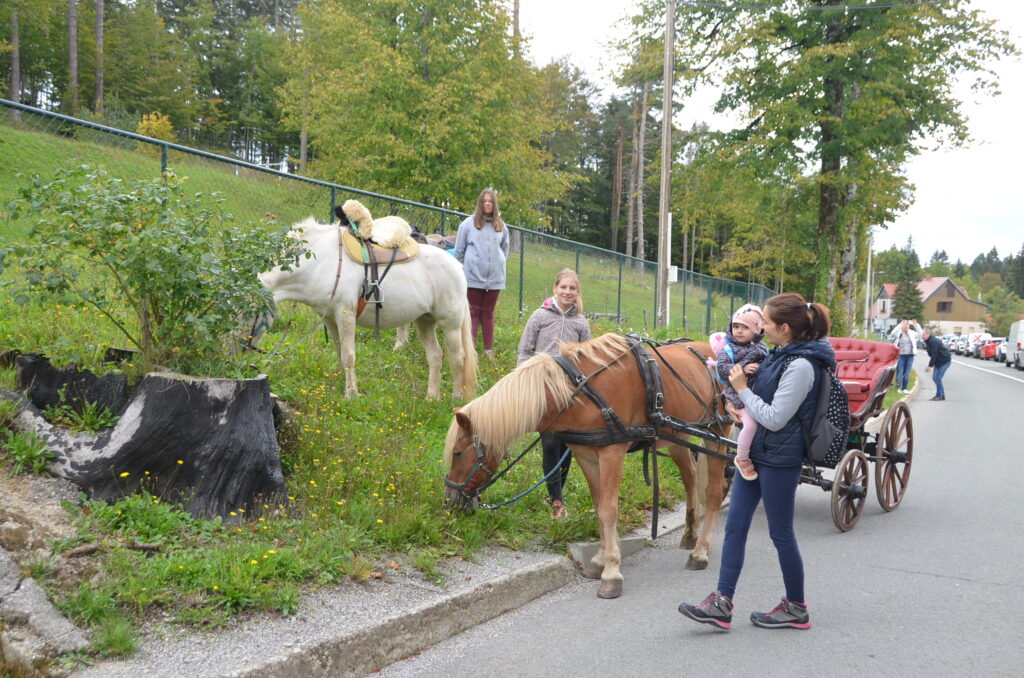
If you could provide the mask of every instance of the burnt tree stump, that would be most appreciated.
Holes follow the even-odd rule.
[[[20,401],[13,425],[22,432],[34,431],[56,457],[50,472],[78,484],[92,499],[115,500],[142,490],[182,506],[195,517],[208,518],[219,516],[232,523],[238,520],[229,515],[242,507],[248,511],[257,503],[281,502],[284,483],[273,419],[269,382],[265,375],[243,380],[200,378],[166,372],[146,374],[116,425],[95,435],[71,432],[46,422],[37,408],[16,393],[0,390],[0,398]]]
[[[14,359],[16,388],[25,393],[34,406],[41,410],[66,404],[80,412],[86,401],[102,405],[115,415],[122,415],[128,402],[126,376],[119,374],[107,374],[99,378],[89,370],[79,370],[75,365],[66,365],[58,368],[52,365],[47,357],[37,354],[19,354]]]

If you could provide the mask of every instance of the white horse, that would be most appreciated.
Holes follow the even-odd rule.
[[[407,335],[402,329],[411,322],[415,323],[426,354],[429,368],[427,396],[439,400],[442,351],[435,332],[438,325],[443,330],[452,374],[453,395],[456,400],[471,399],[475,392],[477,377],[477,357],[472,338],[466,279],[459,263],[449,254],[434,246],[421,246],[416,258],[391,266],[380,285],[379,327],[383,329],[399,328],[399,342]],[[356,317],[364,279],[364,264],[353,259],[339,246],[342,230],[338,224],[320,224],[311,217],[296,225],[289,236],[302,241],[312,257],[302,258],[289,272],[278,268],[259,274],[262,284],[273,293],[273,302],[294,301],[306,304],[322,317],[337,348],[340,366],[345,376],[345,396],[359,396],[355,368],[355,326],[375,327],[376,311],[372,303],[367,304],[363,313]]]

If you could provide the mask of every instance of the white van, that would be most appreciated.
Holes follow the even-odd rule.
[[[1015,366],[1019,369],[1024,369],[1024,355],[1020,355],[1024,349],[1024,321],[1017,321],[1011,325],[1006,339],[1005,350],[1005,363],[1007,367],[1011,366]]]

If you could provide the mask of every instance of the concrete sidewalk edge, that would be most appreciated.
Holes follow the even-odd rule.
[[[567,557],[554,555],[548,559],[519,571],[494,578],[468,590],[423,605],[410,612],[386,618],[378,623],[314,645],[300,648],[286,654],[222,675],[226,678],[305,678],[318,675],[345,676],[363,676],[399,660],[422,651],[439,642],[521,606],[547,593],[572,582],[576,575],[573,563]]]

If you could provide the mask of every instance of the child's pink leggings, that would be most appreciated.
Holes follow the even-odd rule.
[[[743,452],[742,457],[749,457],[749,452],[752,441],[757,429],[757,424],[747,408],[739,409],[739,413],[743,424],[737,437],[737,450]]]

